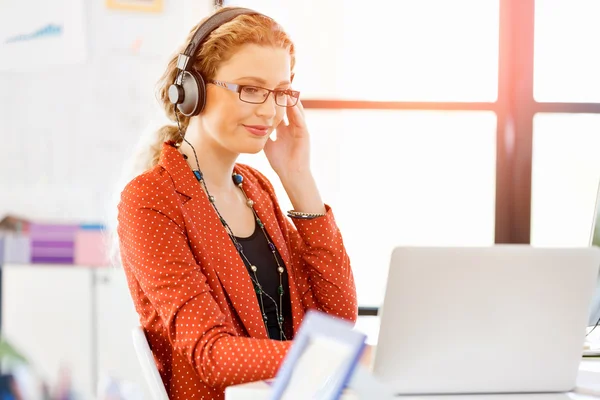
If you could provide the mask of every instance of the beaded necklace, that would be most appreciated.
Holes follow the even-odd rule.
[[[267,233],[264,225],[254,208],[254,202],[247,195],[243,187],[243,176],[234,172],[232,175],[233,182],[241,191],[246,201],[246,205],[251,209],[255,220],[267,241],[269,247],[278,267],[277,271],[279,275],[279,284],[278,288],[279,302],[263,290],[257,275],[258,267],[250,262],[246,256],[242,245],[236,238],[231,229],[221,214],[216,206],[214,196],[211,195],[206,185],[202,172],[200,171],[198,159],[194,148],[190,145],[194,153],[197,169],[193,170],[194,175],[208,196],[208,199],[237,250],[246,266],[251,271],[250,278],[253,284],[254,289],[259,298],[260,306],[263,320],[268,333],[268,318],[265,311],[263,296],[273,302],[280,334],[280,340],[288,340],[284,333],[283,300],[284,293],[283,282],[283,276],[285,269],[280,263],[276,253],[277,251],[275,246],[270,239]],[[185,153],[183,157],[187,160]]]

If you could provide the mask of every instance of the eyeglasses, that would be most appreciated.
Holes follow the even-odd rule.
[[[239,94],[239,99],[244,102],[254,104],[261,104],[265,102],[271,93],[273,93],[275,99],[275,103],[279,106],[286,107],[292,107],[296,105],[301,92],[288,89],[277,89],[273,90],[261,87],[249,85],[241,85],[219,81],[213,80],[208,82],[237,93]]]

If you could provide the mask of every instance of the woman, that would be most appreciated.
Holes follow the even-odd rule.
[[[270,378],[275,375],[307,310],[316,309],[350,321],[356,321],[357,311],[355,286],[348,256],[330,208],[323,203],[309,166],[309,137],[298,92],[291,90],[294,62],[294,47],[289,38],[277,23],[265,16],[251,12],[236,17],[213,29],[190,59],[191,67],[206,82],[206,103],[197,114],[181,111],[183,95],[173,84],[181,76],[182,55],[171,60],[161,82],[159,94],[167,116],[176,123],[162,128],[147,171],[129,182],[122,194],[118,209],[118,232],[121,257],[133,299],[162,377],[171,399],[223,398],[225,386]],[[240,153],[259,153],[262,149],[280,179],[294,208],[286,217],[279,207],[272,185],[261,173],[246,165],[235,164]],[[202,23],[192,30],[185,46],[191,42]],[[276,129],[277,140],[269,139]],[[283,122],[286,112],[290,124]]]

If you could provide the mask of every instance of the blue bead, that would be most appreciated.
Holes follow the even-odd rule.
[[[238,185],[242,183],[243,181],[243,176],[239,174],[235,173],[233,175],[233,180],[236,185]]]
[[[269,242],[269,249],[270,247],[271,251],[275,251],[276,248],[275,247],[273,243]]]
[[[197,180],[200,181],[204,178],[203,177],[202,173],[198,170],[194,170],[193,172]]]

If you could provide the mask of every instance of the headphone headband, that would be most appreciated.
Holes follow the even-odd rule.
[[[257,12],[247,8],[243,8],[239,8],[227,9],[227,10],[213,14],[199,27],[185,50],[184,54],[188,56],[193,56],[196,52],[202,43],[211,32],[220,26],[228,22],[241,15],[245,15],[260,14]]]
[[[179,55],[177,65],[178,69],[182,71],[186,71],[190,61],[195,55],[197,51],[210,33],[225,23],[226,23],[241,15],[258,15],[259,13],[251,9],[239,7],[216,13],[210,16],[197,30],[183,53]]]

